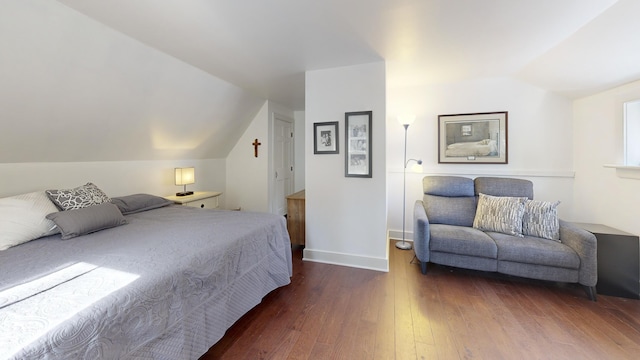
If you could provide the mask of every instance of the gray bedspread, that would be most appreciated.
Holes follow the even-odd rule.
[[[0,252],[0,359],[196,359],[207,351],[237,319],[260,302],[265,295],[276,288],[288,284],[292,275],[291,248],[284,218],[272,214],[201,209],[182,206],[170,206],[126,216],[129,224],[68,240],[62,240],[56,235],[32,241]]]

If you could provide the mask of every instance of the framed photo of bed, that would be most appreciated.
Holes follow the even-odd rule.
[[[438,149],[439,163],[463,164],[508,164],[508,111],[498,112],[442,115],[438,115]]]
[[[314,123],[314,154],[339,154],[338,135],[338,121],[334,122],[330,122]]]
[[[345,113],[345,177],[355,177],[372,178],[372,173],[371,141],[372,139],[372,111],[363,111],[359,112],[351,112]]]

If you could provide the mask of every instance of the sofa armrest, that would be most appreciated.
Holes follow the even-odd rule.
[[[430,226],[424,205],[422,200],[417,200],[414,205],[414,221],[413,238],[415,254],[419,261],[425,263],[430,261],[429,245],[430,239]]]
[[[580,257],[579,283],[586,286],[592,287],[596,285],[597,281],[597,241],[595,236],[591,233],[567,221],[560,220],[560,241],[564,244],[572,248]]]

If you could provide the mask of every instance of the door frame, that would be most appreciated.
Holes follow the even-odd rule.
[[[291,188],[292,192],[295,188],[295,175],[296,167],[294,154],[295,152],[295,121],[288,116],[278,112],[274,111],[270,113],[269,120],[269,153],[268,176],[269,194],[268,198],[269,206],[269,213],[276,213],[275,204],[276,185],[275,178],[275,153],[274,149],[275,139],[275,123],[277,119],[291,124],[292,138],[292,144],[290,148],[290,156],[294,170],[294,174],[292,175]],[[288,193],[284,196],[290,195]]]

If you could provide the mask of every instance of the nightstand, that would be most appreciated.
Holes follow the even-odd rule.
[[[204,208],[211,209],[218,208],[218,197],[223,193],[219,192],[194,192],[194,195],[182,196],[169,196],[165,197],[165,198],[178,204],[193,207]]]
[[[573,224],[594,234],[597,240],[597,253],[598,281],[596,287],[598,294],[629,298],[634,299],[640,299],[640,241],[638,236],[599,224],[575,223]]]

